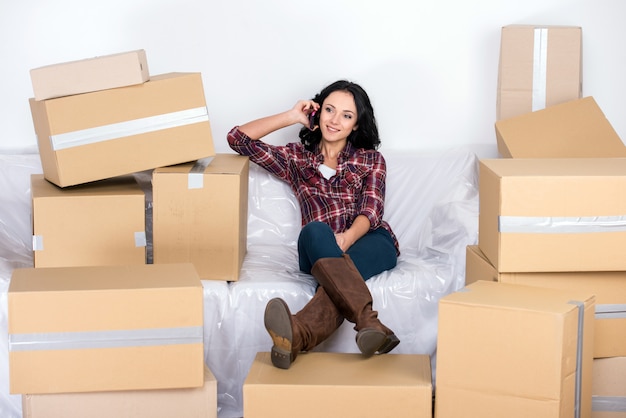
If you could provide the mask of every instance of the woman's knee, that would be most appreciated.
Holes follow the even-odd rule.
[[[332,229],[327,224],[318,221],[314,221],[307,224],[301,230],[299,239],[309,241],[314,240],[314,241],[322,237],[332,236],[334,235]]]

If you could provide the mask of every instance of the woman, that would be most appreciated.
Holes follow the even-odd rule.
[[[381,323],[372,307],[372,297],[364,281],[375,275],[395,267],[399,253],[398,242],[390,227],[383,219],[386,172],[384,157],[376,150],[380,143],[373,109],[367,94],[358,84],[341,80],[326,87],[311,100],[301,100],[290,110],[250,122],[232,129],[227,138],[232,149],[269,171],[290,185],[300,205],[303,227],[298,239],[299,268],[304,272],[312,274],[319,284],[315,295],[303,309],[293,316],[283,299],[273,298],[266,306],[264,322],[273,342],[271,359],[275,367],[288,369],[300,351],[309,351],[330,336],[346,319],[355,324],[357,346],[365,356],[387,353],[398,345],[399,340],[393,332]],[[304,125],[299,134],[300,141],[281,146],[272,146],[259,140],[270,133],[295,124]]]

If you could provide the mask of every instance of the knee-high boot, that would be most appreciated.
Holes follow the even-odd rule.
[[[370,356],[376,353],[383,354],[389,352],[398,345],[400,341],[392,331],[381,323],[377,316],[377,312],[372,309],[372,296],[363,278],[349,256],[345,254],[341,257],[319,259],[312,268],[312,274],[327,293],[345,319],[355,324],[354,328],[357,332],[356,341],[361,352],[366,356]]]
[[[296,314],[292,315],[286,303],[281,298],[275,298],[269,301],[266,307],[264,319],[265,326],[273,341],[271,353],[272,364],[277,368],[288,369],[300,351],[309,351],[329,337],[342,324],[344,319],[324,289],[320,286],[311,300]]]

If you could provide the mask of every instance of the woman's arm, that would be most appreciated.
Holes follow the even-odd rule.
[[[310,100],[299,100],[293,108],[287,111],[255,120],[239,126],[239,130],[252,139],[258,140],[271,133],[280,129],[293,125],[297,123],[301,123],[306,126],[308,125],[308,116],[311,111],[316,111],[320,105]]]

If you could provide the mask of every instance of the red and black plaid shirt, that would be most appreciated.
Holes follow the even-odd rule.
[[[236,127],[229,132],[227,137],[230,147],[239,154],[247,156],[254,162],[290,185],[300,205],[303,225],[313,221],[319,221],[328,224],[336,234],[348,229],[359,214],[368,217],[371,230],[382,227],[391,233],[398,255],[399,247],[397,239],[387,222],[383,220],[386,173],[386,163],[381,153],[375,150],[356,149],[349,142],[339,155],[336,175],[327,180],[319,171],[319,167],[323,162],[323,154],[307,151],[302,143],[290,143],[284,146],[276,146],[251,139]]]

